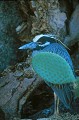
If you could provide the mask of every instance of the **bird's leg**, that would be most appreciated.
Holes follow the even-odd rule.
[[[54,91],[54,97],[55,103],[54,101],[55,106],[54,109],[54,113],[55,115],[59,114],[59,107],[58,109],[59,103],[59,99],[57,95],[56,95]]]
[[[59,99],[57,95],[57,114],[59,114]]]
[[[57,104],[56,105],[57,101],[56,103],[57,98],[56,100],[57,97],[54,91],[54,114],[56,114],[57,110],[56,111],[57,106],[56,108]]]
[[[54,110],[54,114],[57,114],[55,115],[59,114],[59,98],[55,93],[54,91],[54,97],[55,103],[54,101],[55,106]],[[58,89],[59,88],[62,86],[58,85]]]

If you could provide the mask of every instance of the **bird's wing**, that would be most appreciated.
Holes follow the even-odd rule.
[[[58,43],[53,43],[49,45],[42,50],[38,51],[41,52],[50,52],[55,53],[59,55],[67,61],[67,62],[70,66],[73,72],[74,72],[74,69],[72,61],[70,56],[68,52],[65,48],[65,47]]]
[[[73,91],[73,86],[72,86],[69,84],[64,84],[66,85],[62,86],[62,89],[59,89],[54,86],[52,86],[52,88],[57,95],[63,103],[64,104],[66,108],[71,108],[71,105],[74,98]],[[56,43],[54,43],[50,45],[50,48],[48,45],[45,49],[44,47],[44,51],[47,51],[55,53],[59,55],[65,59],[68,63],[70,66],[72,70],[74,75],[75,75],[74,70],[73,64],[70,56],[66,49],[60,44]]]
[[[63,103],[64,104],[66,108],[70,108],[71,102],[74,97],[71,86],[70,84],[67,85],[66,83],[63,88],[62,86],[62,89],[58,89],[57,87],[53,86],[52,87],[52,88],[57,95]],[[65,48],[60,44],[56,43],[51,43],[53,44],[49,45],[42,50],[38,51],[41,52],[50,52],[58,54],[60,56],[65,59],[70,66],[72,71],[73,71],[74,74],[74,70],[73,66],[72,61],[69,54]]]

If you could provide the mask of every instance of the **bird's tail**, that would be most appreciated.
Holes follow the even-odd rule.
[[[59,98],[60,100],[64,105],[67,109],[71,109],[72,108],[72,104],[74,100],[74,94],[72,89],[74,88],[68,84],[63,84],[65,85],[60,85],[60,87],[58,88],[54,86],[52,86],[53,91],[54,91]]]

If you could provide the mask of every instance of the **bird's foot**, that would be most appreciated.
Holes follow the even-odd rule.
[[[54,111],[54,115],[59,115],[59,109],[56,110],[58,111]]]

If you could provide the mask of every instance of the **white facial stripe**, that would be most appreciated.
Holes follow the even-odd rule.
[[[43,34],[39,35],[37,35],[33,40],[33,42],[37,42],[42,36],[43,38]]]
[[[55,40],[55,36],[51,34],[43,34],[45,35],[41,34],[39,35],[37,35],[33,40],[33,42],[37,42],[40,38],[45,36],[46,37],[54,38]]]
[[[49,45],[51,43],[49,42],[44,43],[46,44],[38,45],[42,47]]]

